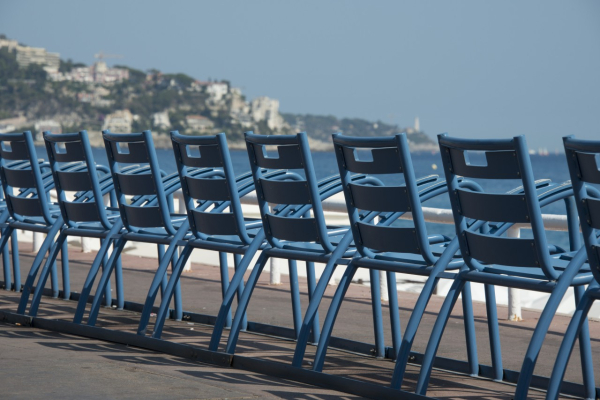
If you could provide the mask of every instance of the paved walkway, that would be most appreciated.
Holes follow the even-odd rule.
[[[275,399],[358,399],[358,397],[249,372],[216,367],[163,354],[122,345],[41,330],[0,323],[0,385],[3,399],[47,399],[51,398],[70,399],[139,399],[252,399],[256,398]]]
[[[10,398],[33,397],[43,388],[72,397],[94,396],[111,397],[237,398],[253,397],[266,398],[272,397],[301,399],[354,398],[347,395],[249,372],[209,366],[166,355],[93,340],[47,332],[30,328],[2,325],[0,329],[0,354],[11,363],[1,363],[0,385]],[[185,309],[197,313],[215,315],[220,304],[219,268],[198,265],[182,277],[182,289]],[[369,289],[361,285],[352,285],[340,313],[333,335],[370,343],[373,339]],[[266,274],[253,294],[248,313],[251,321],[287,327],[292,327],[290,299],[287,281],[279,286],[270,286]],[[513,386],[436,371],[428,395],[447,398],[511,398]],[[324,372],[385,385],[390,384],[393,362],[332,350],[328,354]],[[539,312],[524,312],[525,322],[500,321],[504,368],[518,370]],[[290,364],[294,343],[253,334],[242,334],[236,354]],[[152,259],[123,255],[125,289],[128,301],[143,302],[158,261]],[[166,325],[163,338],[171,341],[205,348],[212,329],[207,325],[171,321]],[[458,306],[449,323],[438,356],[466,359],[461,310]],[[569,317],[556,316],[536,368],[536,374],[548,376]],[[135,332],[139,313],[103,309],[98,326],[130,332]],[[480,363],[490,365],[490,360],[484,304],[476,303],[474,307]],[[72,318],[75,302],[44,298],[40,316],[65,320]],[[72,287],[75,292],[81,287],[93,255],[73,252],[70,257]],[[443,298],[434,296],[422,323],[415,347],[415,351],[423,351]],[[401,320],[406,322],[417,296],[410,293],[399,293]],[[15,311],[18,295],[0,290],[0,310]],[[595,354],[600,353],[600,322],[591,322],[592,347]],[[576,350],[566,380],[581,382]],[[418,369],[413,365],[408,372],[406,389],[412,389]],[[335,288],[330,286],[323,301],[321,322]],[[24,253],[21,258],[24,277],[34,256]],[[301,278],[303,310],[306,306],[306,282]],[[310,347],[305,358],[307,366],[315,347]],[[386,344],[390,345],[389,327],[386,322]],[[600,370],[600,358],[596,358],[596,370]],[[15,379],[20,379],[24,384],[14,385]],[[506,315],[506,310],[500,310],[498,315]],[[540,397],[539,393],[531,392],[533,397]]]

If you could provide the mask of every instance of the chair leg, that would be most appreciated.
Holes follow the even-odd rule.
[[[465,331],[466,346],[470,375],[473,376],[478,376],[479,372],[479,368],[477,348],[477,341],[475,332],[474,315],[472,305],[472,299],[470,282],[466,282],[461,290],[462,294],[463,320]]]
[[[300,331],[297,335],[297,343],[292,364],[294,367],[301,367],[307,345],[309,340],[311,328],[313,325],[313,321],[316,317],[322,298],[333,273],[337,266],[333,257],[332,257],[326,266],[320,278],[306,312],[304,319],[299,327]]]
[[[174,297],[174,316],[176,321],[181,321],[183,317],[182,295],[181,288],[181,281],[178,279],[175,286],[174,294],[173,299]],[[171,271],[173,271],[178,261],[178,257],[179,249],[176,245],[171,260]],[[163,294],[165,293],[161,294],[161,298],[165,295]]]
[[[225,352],[229,354],[234,354],[241,327],[242,318],[246,312],[251,296],[261,274],[269,257],[263,257],[261,261],[255,265],[249,277],[235,313]]]
[[[8,238],[5,245],[2,248],[3,274],[4,276],[5,290],[10,290],[12,286],[12,280],[10,274],[10,256],[8,248]],[[2,237],[6,236],[8,228],[2,232]],[[14,237],[11,241],[11,246],[14,239]],[[14,252],[13,250],[13,254],[15,254]],[[14,262],[13,267],[14,269]],[[7,234],[10,235],[10,233]]]
[[[161,298],[164,298],[167,284],[163,283],[167,278],[167,271],[169,264],[173,261],[174,254],[177,249],[177,242],[183,238],[187,232],[187,226],[182,226],[176,233],[172,239],[169,246],[160,259],[159,265],[149,288],[140,319],[137,332],[138,335],[145,335],[145,334],[153,308],[155,300],[160,288],[161,291]],[[178,279],[174,281],[177,283]]]
[[[11,237],[11,247],[13,254],[13,272],[14,282],[13,287],[16,292],[20,292],[21,288],[21,281],[20,262],[19,255],[18,236],[17,231],[13,230]],[[6,249],[6,259],[8,262],[8,249]]]
[[[115,284],[117,296],[117,310],[123,310],[125,301],[124,292],[121,256],[119,256],[116,261],[115,272]],[[114,247],[113,250],[114,252]]]
[[[224,296],[213,330],[209,346],[209,350],[213,351],[217,351],[221,339],[227,316],[230,313],[231,305],[235,296],[237,291],[237,287],[243,279],[246,271],[255,254],[258,250],[263,242],[265,237],[262,229],[255,237],[249,246],[236,271],[229,284],[229,286]],[[267,258],[263,251],[259,258],[259,263],[263,258]]]
[[[416,389],[416,393],[422,395],[426,394],[428,384],[435,357],[444,331],[451,313],[462,290],[465,285],[465,281],[457,277],[453,283],[447,296],[440,310],[432,331],[431,335],[426,348]]]
[[[592,353],[588,322],[588,318],[585,318],[582,327],[579,331],[579,343],[581,363],[583,378],[583,382],[585,390],[585,398],[592,399],[596,398],[596,390],[594,378],[594,371]],[[584,296],[585,290],[584,286],[575,286],[574,290],[576,305],[577,306]]]
[[[391,384],[391,388],[396,389],[400,389],[410,354],[411,348],[424,312],[436,286],[439,280],[440,279],[432,275],[426,282],[420,294],[411,314],[402,340],[400,345],[400,349],[396,356],[396,363]]]
[[[375,356],[380,359],[384,358],[385,349],[383,327],[383,321],[381,299],[380,281],[379,270],[369,269],[372,311],[375,345]]]
[[[569,360],[574,346],[579,334],[586,323],[589,311],[595,299],[589,295],[591,291],[598,291],[598,284],[591,284],[579,302],[568,327],[564,335],[550,379],[547,391],[546,399],[556,400],[559,396],[560,389]],[[590,394],[586,387],[586,399],[595,399],[595,393]]]
[[[51,228],[46,238],[42,244],[38,253],[34,259],[26,280],[17,310],[17,313],[24,315],[35,280],[36,277],[44,259],[46,253],[53,243],[55,235],[57,234],[62,226],[62,218],[59,218],[55,224]],[[12,235],[12,231],[5,239]],[[56,264],[52,263],[52,268]],[[54,267],[53,272],[55,272]]]
[[[320,303],[335,270],[337,266],[337,261],[343,256],[353,239],[351,232],[347,232],[344,236],[336,248],[332,253],[326,266],[313,293],[312,298],[308,306],[304,319],[300,328],[300,332],[297,336],[297,342],[292,364],[294,367],[301,367],[310,334],[310,330],[313,325],[313,321],[316,317]]]
[[[159,244],[158,246],[157,244],[157,249],[159,264],[160,265],[165,255],[165,249],[164,245]],[[163,292],[166,287],[167,283],[167,277],[164,273],[161,277],[160,288],[160,292],[162,297]]]
[[[177,281],[180,279],[182,273],[186,263],[193,250],[192,246],[185,246],[181,253],[178,261],[173,270],[164,293],[162,297],[160,306],[157,314],[152,337],[159,339],[162,334],[163,327],[169,312],[169,305],[173,296]]]
[[[323,367],[329,341],[330,340],[334,324],[343,300],[357,269],[351,261],[345,271],[338,285],[338,287],[333,297],[324,322],[320,341],[318,345],[313,364],[313,370],[320,372]]]
[[[109,308],[112,304],[112,294],[110,289],[111,285],[110,284],[110,279],[107,284],[107,286],[104,292],[104,305]],[[102,260],[102,270],[104,270],[108,264],[108,253],[105,253],[105,254]],[[101,239],[100,241],[102,247],[102,245],[104,240],[108,240],[106,239]]]
[[[62,270],[63,292],[63,299],[69,301],[71,292],[70,285],[69,259],[68,252],[68,243],[65,239],[61,246],[61,264]]]
[[[11,266],[9,258],[8,241],[14,231],[13,228],[7,227],[2,233],[0,239],[0,244],[3,254],[3,272],[4,278],[5,290],[10,291],[12,287],[12,279],[10,270]],[[14,266],[15,253],[13,250],[12,254],[13,258],[13,264]],[[15,242],[14,237],[10,243]],[[16,253],[16,257],[18,257],[18,253]]]
[[[449,245],[433,267],[428,277],[414,307],[408,322],[396,359],[396,364],[392,378],[391,387],[395,389],[400,389],[410,354],[411,348],[424,312],[431,297],[439,281],[438,277],[446,268],[459,248],[458,241],[456,238],[449,243]]]
[[[488,332],[490,344],[492,363],[493,375],[493,379],[497,381],[503,381],[503,366],[498,321],[495,291],[495,286],[484,284],[486,301],[486,312],[488,321]]]
[[[241,255],[239,254],[234,254],[234,269],[236,272],[238,268],[241,261]],[[242,295],[244,288],[244,284],[243,279],[238,286],[237,291],[237,295],[238,303]],[[246,332],[247,328],[247,315],[245,312],[242,318],[241,330]]]
[[[52,267],[56,265],[56,260],[58,253],[61,249],[66,241],[67,237],[66,235],[61,234],[54,245],[52,246],[45,264],[42,270],[35,289],[30,307],[29,316],[35,317],[37,314],[39,306],[47,280],[48,276],[52,271]]]
[[[96,322],[104,292],[109,280],[109,278],[116,264],[116,260],[120,255],[127,241],[123,239],[119,239],[116,244],[107,264],[102,272],[102,274],[97,286],[96,292],[89,312],[87,325],[94,326]],[[80,299],[80,306],[81,304],[81,297]]]
[[[543,310],[532,336],[526,353],[524,359],[519,376],[515,393],[515,400],[522,400],[526,399],[537,359],[547,332],[553,317],[566,291],[569,287],[580,267],[587,257],[584,249],[581,249],[573,258],[557,281],[546,305]]]
[[[72,322],[78,324],[82,321],[86,306],[93,284],[101,265],[104,265],[103,270],[104,273],[104,268],[108,268],[108,261],[104,262],[105,257],[109,248],[113,243],[113,239],[107,239],[101,242],[101,246],[91,266],[87,276],[79,298],[77,308]],[[122,226],[122,222],[119,219],[113,226],[107,235],[108,238],[110,238],[120,230]],[[113,254],[116,254],[120,260],[120,250],[118,250],[118,244],[113,244]],[[117,279],[117,292],[119,289],[119,283]],[[120,276],[117,272],[117,278]]]
[[[298,341],[298,337],[299,339],[302,323],[301,304],[299,286],[297,267],[297,263],[296,260],[290,259],[288,262],[289,271],[290,287],[290,291],[292,307],[292,311],[294,326],[295,336]]]
[[[390,322],[392,334],[393,354],[392,356],[394,360],[398,353],[401,341],[401,328],[399,312],[398,297],[396,278],[395,272],[386,271],[386,275],[388,284],[387,286],[389,301]]]
[[[219,252],[219,259],[221,280],[222,298],[224,298],[226,292],[229,286],[229,279],[228,266],[227,253]],[[225,327],[230,328],[231,326],[232,318],[230,309],[227,314],[225,323]]]
[[[312,301],[313,295],[316,285],[315,266],[313,262],[306,262],[307,276],[308,294],[309,302]],[[315,344],[319,342],[320,330],[318,311],[317,311],[313,320],[313,325],[311,333],[311,342]]]

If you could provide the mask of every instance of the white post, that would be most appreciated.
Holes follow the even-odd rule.
[[[178,190],[175,194],[178,200],[178,210],[177,210],[179,214],[185,214],[186,212],[185,200],[183,194],[181,190]],[[188,258],[185,265],[184,264],[183,272],[188,272],[192,271],[191,264],[191,258]]]
[[[280,285],[281,283],[281,265],[284,261],[284,260],[271,257],[269,260],[270,264],[270,284],[273,285]]]
[[[39,232],[33,232],[32,247],[32,252],[34,253],[38,253],[44,240],[44,234]]]
[[[508,288],[508,320],[517,322],[523,320],[521,310],[521,294],[519,289],[512,288]],[[507,232],[507,237],[514,238],[520,238],[520,228],[516,227],[511,227]]]
[[[91,253],[92,251],[92,247],[91,242],[92,238],[85,237],[81,237],[81,241],[82,251],[84,253]]]
[[[388,284],[387,279],[387,275],[385,271],[379,271],[380,277],[380,294],[381,300],[387,302],[389,301]]]

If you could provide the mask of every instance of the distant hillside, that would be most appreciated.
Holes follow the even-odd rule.
[[[372,122],[361,119],[340,119],[330,116],[279,114],[279,100],[265,97],[247,100],[240,88],[233,87],[229,81],[201,81],[184,74],[167,74],[154,69],[142,71],[123,66],[109,67],[102,59],[90,66],[60,59],[58,53],[48,53],[45,49],[29,47],[0,35],[0,132],[30,130],[36,134],[46,130],[58,133],[87,129],[94,145],[102,146],[100,131],[106,129],[116,132],[133,132],[149,129],[156,133],[156,143],[160,146],[169,146],[167,133],[174,129],[190,135],[206,135],[225,132],[232,147],[243,147],[243,132],[249,130],[263,134],[289,134],[301,131],[307,131],[313,150],[331,149],[331,134],[337,132],[357,136],[380,136],[406,132],[413,150],[436,149],[435,145],[424,133],[379,122]]]
[[[435,150],[437,147],[433,141],[426,135],[422,132],[418,132],[411,128],[401,128],[396,125],[387,124],[380,121],[374,122],[356,118],[347,118],[339,119],[334,116],[322,116],[307,114],[299,114],[283,113],[282,115],[286,123],[290,125],[294,131],[305,131],[310,135],[312,139],[328,143],[331,142],[331,135],[339,132],[351,136],[365,136],[369,137],[388,136],[403,132],[407,133],[412,150]]]

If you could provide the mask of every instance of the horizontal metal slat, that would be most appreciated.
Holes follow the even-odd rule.
[[[397,148],[361,149],[346,146],[342,146],[345,164],[346,169],[354,173],[371,174],[385,174],[402,173],[402,167],[400,161],[399,153]],[[372,160],[366,161],[357,160],[355,150],[364,151],[371,150]]]
[[[469,255],[474,258],[488,264],[496,264],[509,266],[528,267],[537,267],[539,262],[535,249],[535,240],[529,239],[495,237],[466,231],[465,234],[469,250]]]
[[[74,172],[57,171],[56,173],[59,181],[60,189],[67,191],[86,191],[92,189],[92,184],[90,176],[88,171]]]
[[[459,149],[446,147],[446,150],[450,152],[450,156],[452,165],[452,171],[454,174],[470,178],[493,179],[521,179],[520,170],[515,151],[489,151],[485,152],[487,165],[473,165],[467,164],[465,157],[465,151]]]
[[[151,195],[156,194],[156,190],[153,174],[127,174],[117,173],[116,176],[118,181],[119,189],[121,192],[127,195]]]
[[[351,192],[353,204],[356,208],[363,210],[385,212],[402,212],[411,211],[406,186],[371,186],[354,184],[350,184],[349,187]]]
[[[96,222],[100,221],[100,217],[97,206],[95,202],[88,202],[82,203],[68,202],[64,201],[63,204],[67,214],[69,220],[79,222]]]
[[[276,181],[264,179],[260,179],[259,184],[263,194],[265,201],[275,204],[310,204],[311,200],[307,181]]]
[[[460,205],[460,213],[466,217],[484,221],[501,222],[524,223],[530,222],[530,219],[525,196],[521,194],[495,194],[474,192],[466,190],[458,189],[457,193]]]
[[[193,210],[192,213],[193,213],[196,230],[207,235],[236,235],[238,234],[236,221],[233,213],[216,213],[204,212]]]
[[[315,218],[290,218],[275,216],[267,213],[268,228],[271,235],[276,238],[286,240],[302,242],[311,242],[319,240],[317,225]]]
[[[419,254],[420,250],[416,235],[414,228],[380,226],[359,222],[358,228],[362,245],[375,250],[385,252],[414,253]]]
[[[230,200],[230,195],[226,180],[221,178],[211,179],[187,177],[185,177],[190,196],[195,199],[215,201],[225,201]]]

